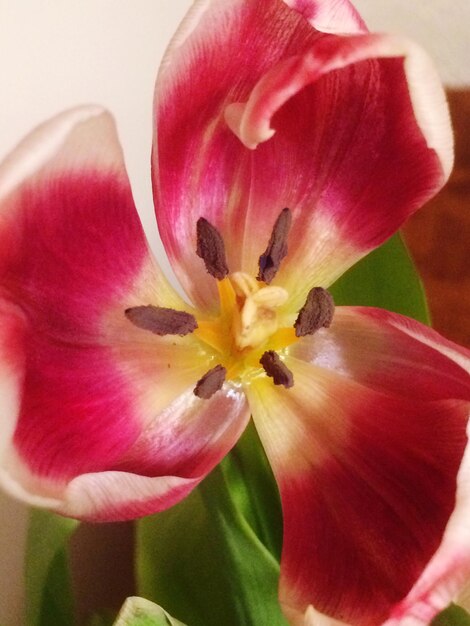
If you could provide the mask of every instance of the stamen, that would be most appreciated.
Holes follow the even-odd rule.
[[[203,259],[206,269],[210,275],[219,280],[221,280],[227,276],[228,272],[228,267],[226,262],[225,247],[222,237],[218,230],[204,218],[200,217],[197,222],[197,247],[196,252],[199,257]]]
[[[137,327],[151,332],[159,336],[170,335],[177,335],[184,336],[192,332],[199,327],[194,316],[184,311],[179,311],[172,309],[148,305],[146,306],[139,306],[126,309],[125,312],[126,317]]]
[[[294,325],[296,336],[300,337],[313,334],[322,327],[330,327],[333,318],[335,307],[333,298],[327,290],[321,287],[314,287],[308,294],[306,302],[300,311]]]
[[[263,281],[268,284],[272,281],[279,269],[282,260],[288,253],[287,240],[292,220],[292,213],[287,207],[281,212],[274,225],[270,239],[266,251],[259,257],[259,273],[257,277],[257,281]]]
[[[197,383],[193,393],[198,397],[204,399],[209,399],[219,390],[220,390],[225,380],[226,374],[226,368],[220,365],[217,365],[206,373]]]
[[[281,360],[278,354],[271,350],[265,352],[260,359],[260,363],[263,367],[267,375],[272,378],[275,385],[282,385],[286,388],[292,387],[294,383],[293,374],[285,364]]]

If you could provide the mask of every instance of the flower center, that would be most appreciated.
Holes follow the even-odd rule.
[[[235,272],[218,282],[218,287],[220,304],[218,317],[210,320],[197,319],[198,328],[193,332],[197,337],[216,351],[215,358],[226,370],[226,379],[234,379],[240,377],[246,378],[260,371],[260,360],[265,351],[283,348],[297,340],[294,328],[280,328],[277,309],[288,301],[288,292],[281,287],[264,285],[245,272]]]
[[[201,398],[208,399],[221,388],[225,380],[240,380],[247,383],[250,378],[264,374],[272,378],[274,384],[288,388],[294,385],[293,374],[284,363],[281,351],[301,338],[331,324],[334,312],[334,304],[330,293],[321,287],[312,288],[292,327],[284,327],[280,322],[283,316],[279,309],[288,302],[288,293],[283,287],[270,285],[278,270],[282,260],[287,254],[287,240],[292,219],[290,209],[284,209],[276,220],[266,249],[259,259],[259,272],[256,278],[244,272],[229,273],[223,240],[218,230],[203,217],[197,221],[197,254],[203,259],[207,272],[217,280],[220,305],[218,317],[206,319],[197,318],[186,312],[148,305],[126,309],[125,315],[135,326],[158,335],[185,335],[192,333],[209,348],[214,366],[195,385],[194,394]]]
[[[288,295],[286,290],[278,286],[263,286],[248,274],[241,272],[233,273],[229,278],[237,296],[237,305],[234,310],[234,315],[232,325],[232,330],[236,347],[240,350],[247,348],[255,348],[265,343],[267,339],[278,330],[278,317],[276,309],[287,301]]]
[[[196,385],[195,394],[201,397],[210,397],[214,388],[220,388],[224,380],[240,378],[245,382],[263,372],[273,379],[274,384],[290,388],[294,383],[293,376],[278,353],[305,335],[312,334],[321,327],[330,325],[335,308],[331,295],[324,289],[318,286],[310,291],[305,304],[300,311],[293,327],[280,327],[278,311],[288,300],[288,293],[283,287],[270,285],[288,251],[287,241],[292,219],[291,210],[283,209],[274,224],[266,250],[259,258],[259,272],[256,279],[245,272],[237,272],[230,274],[226,260],[224,242],[218,230],[203,217],[197,221],[197,254],[203,259],[208,273],[218,280],[220,307],[219,317],[214,320],[198,320],[198,327],[194,332],[202,341],[216,350],[217,366],[208,372]]]
[[[288,301],[288,292],[281,287],[270,285],[287,253],[287,241],[292,219],[290,209],[284,209],[276,220],[266,249],[259,259],[259,272],[256,279],[245,272],[229,273],[223,240],[218,230],[203,217],[197,221],[197,254],[203,259],[207,272],[218,280],[220,307],[219,317],[214,320],[199,320],[195,335],[218,352],[216,356],[228,379],[243,378],[244,381],[263,370],[275,383],[290,387],[293,383],[293,377],[275,350],[285,347],[297,340],[294,328],[279,328],[278,309]],[[220,378],[220,369],[213,368],[208,374],[210,379]],[[198,385],[194,392],[199,396]],[[206,384],[205,376],[201,380]]]

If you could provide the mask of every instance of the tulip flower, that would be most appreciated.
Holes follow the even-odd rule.
[[[384,241],[446,181],[452,165],[452,141],[444,95],[430,62],[420,49],[398,37],[370,33],[348,0],[199,0],[194,3],[164,58],[156,85],[152,175],[156,215],[162,240],[186,297],[181,297],[168,283],[149,251],[135,208],[113,120],[105,110],[90,106],[64,112],[37,129],[18,146],[0,167],[0,391],[3,429],[0,452],[0,482],[6,490],[24,501],[76,518],[97,521],[130,519],[163,510],[184,498],[232,448],[252,416],[280,489],[284,528],[279,598],[290,624],[423,625],[454,597],[470,573],[469,463],[466,432],[470,400],[469,353],[411,319],[373,308],[335,307],[327,288],[354,263]]]

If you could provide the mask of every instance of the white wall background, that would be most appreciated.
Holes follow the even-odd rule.
[[[408,36],[422,45],[435,61],[441,76],[447,85],[456,87],[470,84],[470,52],[469,46],[470,24],[470,0],[352,0],[366,20],[371,29],[398,33]]]
[[[137,204],[154,249],[159,249],[152,211],[149,171],[151,131],[151,108],[154,78],[160,57],[177,24],[190,4],[189,0],[17,0],[0,0],[0,159],[36,124],[63,109],[81,103],[94,102],[102,104],[112,110],[117,120]],[[357,0],[356,5],[362,12],[372,29],[399,32],[416,39],[432,54],[446,83],[453,86],[470,85],[470,62],[467,50],[470,31],[470,0]],[[0,625],[5,626],[21,626],[22,584],[21,572],[26,520],[26,508],[0,495]]]

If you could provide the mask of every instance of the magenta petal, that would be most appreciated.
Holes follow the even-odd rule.
[[[134,301],[147,277],[157,293],[162,285],[162,296],[167,294],[163,279],[153,264],[134,205],[112,119],[97,106],[73,110],[58,116],[35,131],[9,156],[0,168],[0,278],[3,324],[22,326],[16,359],[23,360],[21,403],[14,443],[36,471],[48,475],[79,471],[81,462],[75,457],[73,440],[81,441],[81,456],[85,463],[95,456],[105,459],[136,433],[135,420],[125,419],[131,412],[131,400],[122,385],[122,379],[109,342],[112,315]],[[91,425],[93,434],[83,443]],[[122,423],[114,423],[116,413]]]
[[[468,582],[470,578],[470,539],[469,530],[470,508],[470,450],[468,446],[458,476],[458,484],[455,508],[447,526],[443,539],[438,549],[405,599],[396,605],[392,612],[392,616],[383,626],[427,626],[439,612],[446,608],[450,602],[455,602],[468,610]]]
[[[152,506],[169,505],[195,485],[232,446],[244,425],[244,402],[228,389],[196,412],[192,389],[211,364],[194,337],[159,337],[132,325],[124,313],[128,307],[150,304],[188,310],[188,306],[171,290],[151,256],[135,208],[111,116],[94,106],[66,112],[34,131],[0,167],[0,348],[5,437],[0,450],[0,479],[7,490],[33,503],[47,505],[76,517],[107,519],[149,513]],[[103,501],[92,494],[99,483]],[[190,397],[175,407],[178,397]]]
[[[256,274],[258,258],[266,246],[275,219],[285,206],[293,210],[293,228],[290,236],[291,250],[276,280],[290,288],[292,305],[300,307],[312,284],[327,286],[358,258],[390,236],[406,218],[439,189],[447,178],[452,160],[452,140],[443,91],[425,54],[399,38],[362,34],[360,26],[350,36],[326,35],[315,28],[299,13],[281,2],[261,1],[197,3],[169,51],[156,85],[153,166],[156,210],[162,237],[178,276],[195,302],[211,307],[216,294],[200,260],[194,260],[195,222],[203,215],[218,227],[226,242],[229,268]],[[345,2],[290,2],[308,16],[320,11],[348,10]]]
[[[214,306],[216,293],[213,281],[209,280],[202,262],[194,259],[196,222],[199,217],[205,217],[220,229],[225,240],[230,271],[254,269],[243,262],[243,240],[247,218],[256,208],[255,220],[261,221],[263,236],[257,243],[264,247],[275,219],[283,207],[283,197],[277,197],[270,207],[253,205],[250,201],[250,184],[253,153],[245,149],[229,129],[224,119],[225,108],[231,103],[247,97],[259,78],[286,54],[294,54],[306,48],[318,35],[301,15],[290,9],[283,3],[270,0],[251,0],[240,2],[195,2],[164,60],[155,88],[155,129],[153,153],[154,200],[159,228],[165,248],[181,283],[194,302],[209,309]]]
[[[433,333],[412,323],[407,328],[398,315],[389,321],[369,319],[372,329],[366,334],[367,312],[348,313],[353,332],[358,329],[357,355],[348,361],[348,352],[354,349],[342,320],[331,329],[331,338],[316,344],[322,354],[310,364],[286,355],[285,362],[294,375],[294,386],[288,390],[274,387],[268,378],[257,378],[246,391],[256,425],[279,485],[283,507],[284,537],[281,565],[280,600],[292,624],[299,624],[310,604],[323,615],[354,626],[378,626],[395,610],[404,613],[410,602],[398,604],[417,583],[415,597],[419,595],[421,576],[429,570],[427,594],[441,595],[443,589],[456,593],[470,558],[470,542],[458,542],[463,568],[453,576],[456,562],[454,519],[468,519],[468,498],[458,495],[468,487],[463,479],[465,464],[458,472],[467,442],[466,430],[470,404],[469,357]],[[367,339],[371,339],[370,372],[365,357]],[[379,358],[378,324],[384,333],[380,345],[386,356]],[[426,398],[426,387],[433,389],[432,380],[436,390]],[[388,372],[392,378],[392,384],[382,382]],[[403,372],[391,374],[393,367],[401,367]],[[392,367],[385,364],[387,355],[392,359]],[[441,609],[452,597],[448,592]],[[422,360],[417,359],[420,344]]]

